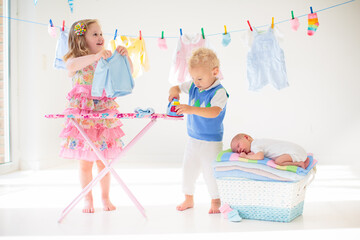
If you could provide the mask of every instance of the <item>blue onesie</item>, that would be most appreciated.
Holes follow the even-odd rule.
[[[131,93],[134,86],[134,82],[127,57],[120,55],[116,50],[111,57],[105,60],[101,58],[98,63],[95,71],[93,81],[91,93],[92,97],[101,97],[105,88],[106,97],[112,98],[126,95]]]

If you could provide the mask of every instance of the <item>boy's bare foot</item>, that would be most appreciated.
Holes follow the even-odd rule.
[[[94,213],[93,201],[92,197],[90,198],[85,198],[84,201],[84,206],[82,210],[83,213]]]
[[[109,199],[102,199],[103,205],[103,210],[106,211],[111,211],[116,210],[116,208],[111,202]]]
[[[220,199],[212,199],[211,202],[211,207],[209,211],[209,214],[213,214],[220,213],[220,210],[219,209],[221,205],[221,203]]]
[[[192,195],[185,195],[185,201],[181,204],[176,207],[177,210],[179,211],[183,211],[190,208],[193,208],[194,204],[193,197]]]

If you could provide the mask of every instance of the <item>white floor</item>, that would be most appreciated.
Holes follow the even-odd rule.
[[[360,170],[345,166],[319,165],[316,177],[312,184],[307,190],[303,215],[289,223],[280,223],[250,220],[234,223],[222,218],[220,214],[212,215],[207,214],[210,202],[204,182],[200,178],[197,185],[196,200],[195,208],[182,212],[175,211],[175,207],[183,198],[180,185],[181,181],[181,164],[153,164],[149,166],[142,164],[119,163],[116,167],[118,173],[146,210],[147,220],[143,217],[114,179],[112,179],[111,197],[113,202],[117,205],[117,210],[112,212],[102,212],[100,201],[100,190],[97,185],[93,192],[95,200],[96,213],[92,214],[81,214],[81,203],[66,217],[62,223],[57,222],[63,209],[80,192],[76,164],[65,165],[57,168],[39,171],[23,171],[0,176],[0,239],[30,239],[100,239],[169,239],[241,239],[313,239],[317,238],[330,239],[359,239],[360,231]]]

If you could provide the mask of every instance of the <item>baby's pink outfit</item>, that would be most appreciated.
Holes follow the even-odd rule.
[[[84,114],[119,113],[118,109],[118,104],[113,100],[116,98],[107,98],[104,92],[102,97],[91,97],[91,91],[93,78],[97,62],[80,70],[72,77],[72,82],[73,88],[68,94],[67,99],[69,100],[68,107],[63,113],[67,115],[72,114]],[[123,146],[121,139],[124,135],[124,133],[121,128],[122,124],[119,119],[76,119],[77,123],[83,128],[85,132],[93,142],[98,149],[103,153],[106,159],[115,159],[121,151]],[[78,159],[82,160],[93,161],[99,160],[94,152],[78,130],[68,118],[65,123],[65,127],[60,134],[60,137],[65,138],[61,145],[60,156],[64,158]]]
[[[187,62],[191,56],[193,51],[198,48],[205,47],[209,47],[208,40],[203,38],[201,34],[196,34],[192,35],[188,34],[183,34],[179,39],[176,51],[173,58],[173,62],[170,71],[169,78],[169,82],[174,85],[180,84],[186,81],[190,81],[191,79],[190,75],[188,71],[188,66]],[[220,72],[219,77],[221,80],[222,76]]]

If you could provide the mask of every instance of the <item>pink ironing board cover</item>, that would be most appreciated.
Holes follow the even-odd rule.
[[[54,118],[52,119],[61,118],[73,118],[94,119],[106,119],[119,118],[128,119],[143,118],[147,118],[154,119],[161,118],[174,120],[183,119],[181,118],[175,118],[169,117],[165,114],[154,114],[142,116],[139,116],[135,113],[119,113],[113,114],[105,113],[102,113],[98,114],[68,114],[70,115],[62,114],[48,114],[44,116],[47,118]]]

